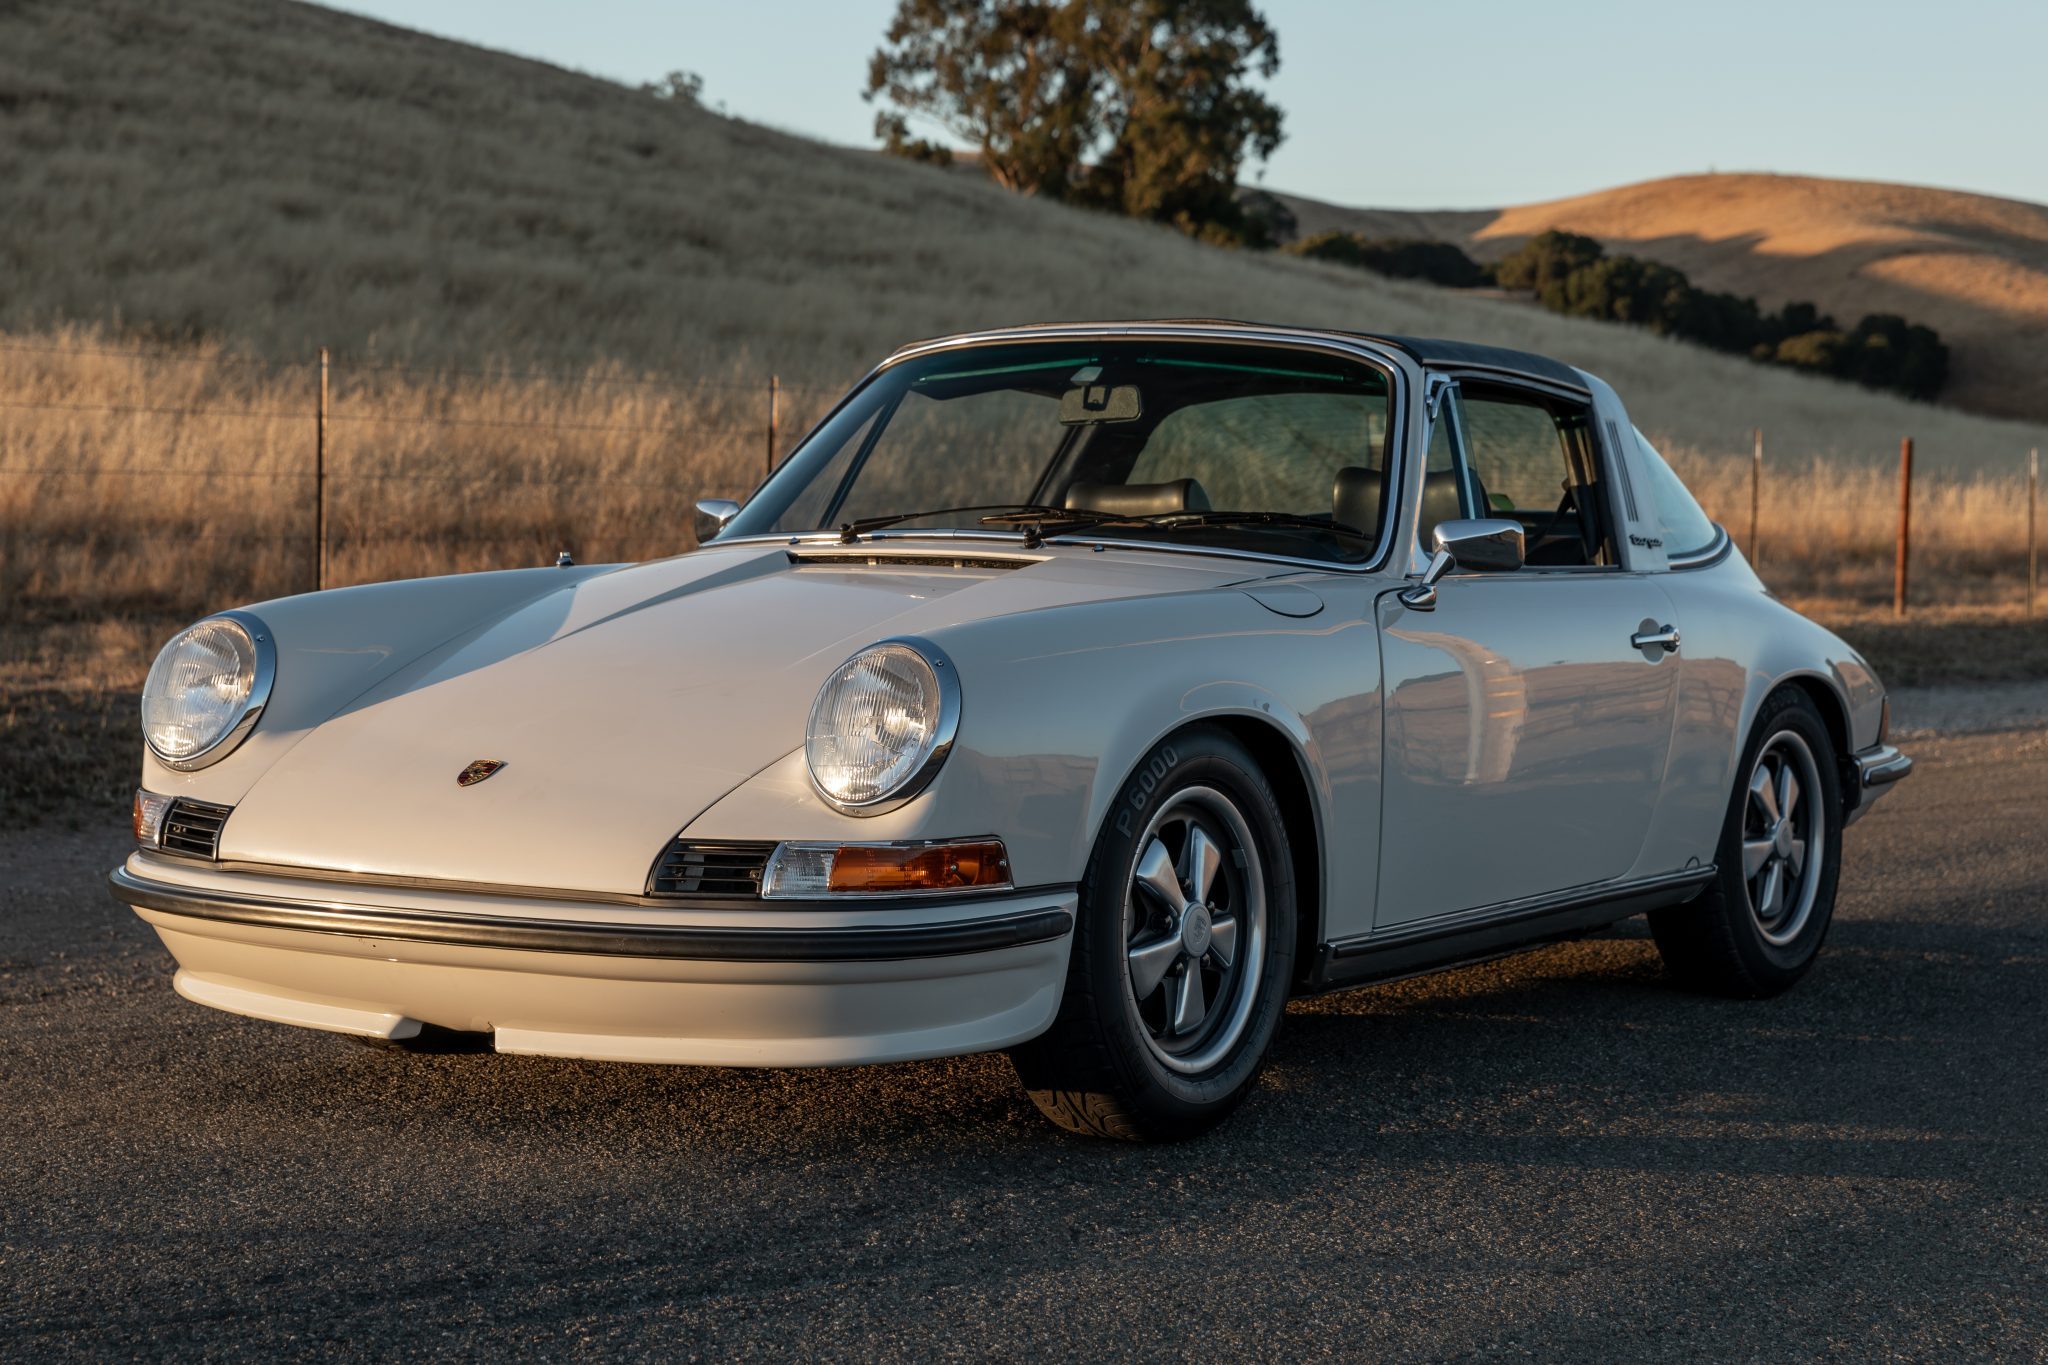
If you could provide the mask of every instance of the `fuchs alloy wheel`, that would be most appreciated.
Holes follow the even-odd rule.
[[[1675,977],[1694,988],[1740,997],[1767,996],[1788,988],[1809,970],[1830,925],[1836,892],[1842,820],[1837,757],[1826,726],[1808,695],[1789,687],[1771,695],[1761,709],[1742,759],[1718,848],[1716,878],[1693,903],[1651,913],[1650,922],[1659,951]]]
[[[1295,917],[1290,853],[1276,798],[1254,759],[1224,731],[1203,727],[1180,733],[1154,748],[1127,782],[1098,837],[1081,889],[1081,908],[1061,1010],[1049,1033],[1010,1053],[1020,1078],[1042,1113],[1071,1132],[1132,1140],[1175,1140],[1205,1132],[1239,1104],[1256,1078],[1285,1003],[1293,965]]]

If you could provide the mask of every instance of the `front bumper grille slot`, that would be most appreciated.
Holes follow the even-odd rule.
[[[163,819],[159,844],[163,851],[209,860],[217,860],[222,829],[233,808],[180,797],[174,801]]]
[[[680,838],[673,840],[657,862],[649,878],[646,894],[650,896],[759,898],[766,864],[777,845],[772,842],[715,842],[687,841]]]

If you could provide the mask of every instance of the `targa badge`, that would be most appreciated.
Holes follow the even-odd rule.
[[[505,761],[490,759],[479,759],[471,762],[461,771],[456,780],[459,787],[468,787],[486,780],[506,766]]]

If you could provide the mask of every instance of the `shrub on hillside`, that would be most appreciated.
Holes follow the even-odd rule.
[[[1469,288],[1489,283],[1488,271],[1456,245],[1444,242],[1406,239],[1370,239],[1354,233],[1328,231],[1294,242],[1286,248],[1291,254],[1368,270],[1394,278],[1417,279],[1448,287]]]
[[[1754,298],[1698,289],[1681,270],[1632,256],[1608,254],[1594,238],[1553,229],[1536,236],[1494,267],[1494,278],[1502,287],[1529,290],[1548,309],[1569,315],[1623,322],[1720,350],[1929,400],[1938,395],[1948,375],[1948,350],[1934,330],[1893,315],[1871,315],[1847,332],[1809,301],[1789,301],[1775,314],[1765,314]]]

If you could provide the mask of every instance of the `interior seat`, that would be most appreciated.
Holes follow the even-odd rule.
[[[1356,466],[1346,466],[1338,470],[1334,478],[1332,494],[1332,515],[1335,522],[1370,535],[1377,533],[1382,509],[1384,476],[1381,470]]]
[[[1440,522],[1459,519],[1462,515],[1459,475],[1455,470],[1425,474],[1418,528],[1418,542],[1425,554],[1434,552],[1433,531]]]
[[[1069,486],[1064,502],[1066,510],[1082,510],[1119,515],[1142,516],[1213,510],[1207,492],[1195,478],[1184,478],[1165,482],[1137,484],[1075,483]]]

